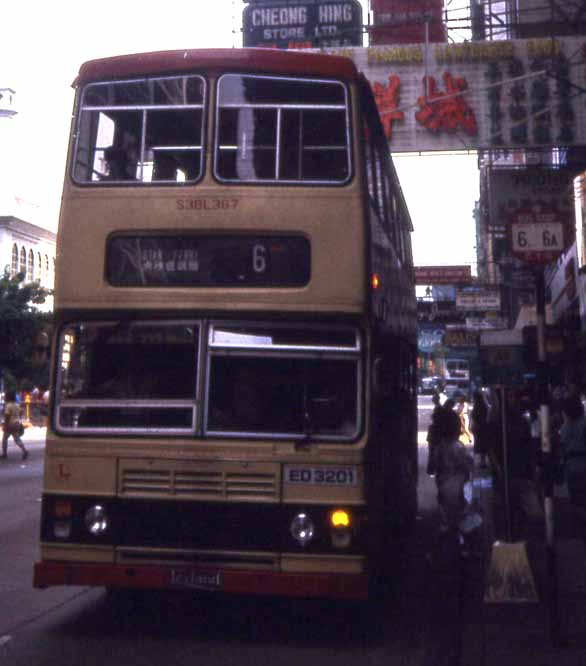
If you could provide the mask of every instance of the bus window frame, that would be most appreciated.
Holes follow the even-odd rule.
[[[277,74],[259,74],[225,71],[215,80],[213,120],[213,140],[211,160],[212,166],[212,177],[217,183],[230,186],[268,186],[277,187],[281,186],[314,187],[345,187],[353,181],[355,174],[355,164],[353,146],[354,131],[353,127],[352,96],[347,82],[335,79],[316,79],[307,77],[281,76]],[[334,84],[339,85],[344,89],[346,126],[345,130],[346,144],[345,150],[348,164],[348,174],[344,180],[322,180],[266,179],[230,179],[221,177],[218,173],[219,143],[219,136],[220,86],[222,79],[229,76],[236,76],[263,79],[321,84]],[[326,105],[289,105],[290,109],[323,109]],[[279,148],[278,142],[275,147],[276,162],[274,171],[279,172]],[[269,106],[284,108],[286,104],[273,104]],[[255,108],[255,104],[250,104],[248,108]],[[256,108],[264,106],[260,103]]]
[[[299,441],[309,438],[305,433],[223,430],[214,430],[208,427],[210,411],[210,394],[212,361],[214,356],[229,356],[247,358],[319,359],[351,361],[355,363],[356,383],[356,396],[355,428],[350,435],[310,433],[310,440],[322,444],[348,445],[356,443],[364,432],[365,376],[364,340],[359,328],[352,325],[326,325],[298,323],[277,323],[265,321],[213,320],[128,320],[105,319],[101,320],[74,320],[63,323],[58,334],[58,361],[56,381],[54,422],[56,433],[67,436],[127,436],[162,437],[173,435],[210,441],[219,439],[279,441],[288,440]],[[195,364],[195,386],[193,399],[175,399],[164,402],[160,399],[129,399],[61,398],[60,393],[63,382],[63,367],[61,361],[66,329],[82,324],[98,327],[112,326],[122,322],[132,326],[193,326],[198,332],[198,344],[194,344]],[[191,428],[171,427],[144,428],[128,426],[86,427],[68,426],[61,421],[61,409],[89,408],[98,409],[120,408],[135,409],[151,407],[161,409],[192,409]],[[219,329],[244,328],[250,331],[257,329],[294,330],[329,333],[334,330],[351,334],[354,340],[353,345],[272,344],[259,342],[254,344],[214,342],[214,332]]]
[[[216,328],[245,327],[249,330],[270,328],[277,330],[300,328],[309,331],[331,331],[333,327],[326,327],[318,325],[290,324],[278,324],[266,322],[251,322],[216,320],[209,322],[205,346],[205,375],[203,388],[202,415],[202,437],[210,439],[255,439],[279,441],[287,440],[300,441],[308,438],[306,434],[297,432],[289,433],[224,430],[214,430],[209,427],[210,414],[211,374],[213,357],[226,356],[245,358],[279,358],[344,360],[356,359],[356,425],[353,433],[345,437],[338,435],[310,434],[309,440],[322,444],[331,444],[348,445],[356,442],[362,434],[364,425],[364,363],[364,345],[359,328],[352,326],[335,326],[336,330],[352,331],[355,336],[355,344],[351,347],[340,347],[316,345],[282,345],[258,342],[254,344],[214,342],[213,338]]]
[[[57,368],[55,384],[55,402],[54,421],[56,433],[67,435],[110,436],[114,435],[137,436],[167,436],[172,435],[193,436],[197,434],[201,410],[201,365],[203,353],[202,344],[204,329],[202,321],[189,319],[165,320],[144,319],[127,321],[114,319],[92,320],[80,320],[65,321],[59,329],[57,352]],[[68,328],[84,324],[98,328],[116,325],[122,323],[131,326],[192,326],[197,333],[197,343],[193,345],[195,357],[195,370],[193,399],[175,399],[163,401],[159,398],[153,399],[91,399],[61,398],[60,393],[63,382],[63,371],[62,356],[64,348],[64,337]],[[175,427],[165,428],[159,427],[145,428],[122,426],[124,427],[72,427],[61,423],[61,409],[89,408],[97,409],[121,408],[126,409],[155,408],[162,410],[192,409],[191,428]]]
[[[380,125],[379,113],[369,90],[362,88],[364,151],[364,169],[366,177],[366,195],[371,208],[377,216],[382,227],[388,235],[397,255],[404,265],[407,259],[404,237],[404,231],[395,192],[396,188],[392,180],[397,180],[394,174],[394,170],[390,158],[390,147]]]
[[[69,177],[74,184],[81,187],[181,187],[192,186],[202,181],[206,175],[207,167],[207,145],[209,101],[209,83],[207,77],[197,72],[126,79],[117,79],[87,82],[77,91],[76,100],[76,111],[74,121],[71,162],[68,169]],[[142,116],[141,129],[140,158],[137,162],[137,169],[140,164],[141,179],[128,179],[78,180],[75,174],[81,134],[81,119],[84,111],[99,112],[104,110],[140,111]],[[183,148],[199,151],[199,172],[196,178],[183,181],[171,180],[167,179],[144,181],[142,175],[145,163],[146,141],[145,131],[146,125],[146,115],[149,110],[189,110],[192,109],[200,110],[202,117],[199,146],[187,146]],[[130,84],[143,83],[149,81],[160,81],[178,79],[183,78],[194,78],[199,79],[202,85],[202,104],[154,105],[150,106],[140,105],[130,105],[84,106],[84,99],[88,89],[95,86],[103,86],[115,84]],[[97,149],[95,145],[91,149],[94,156]]]

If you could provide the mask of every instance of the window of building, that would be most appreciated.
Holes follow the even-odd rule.
[[[201,176],[203,167],[203,149],[205,82],[201,76],[178,76],[152,79],[89,84],[82,93],[81,107],[77,121],[78,131],[73,168],[73,179],[80,183],[169,183],[192,182]]]
[[[351,174],[349,107],[346,87],[339,82],[231,74],[226,74],[219,79],[217,95],[215,155],[214,169],[217,179],[229,182],[266,182],[336,184],[347,182]]]
[[[20,259],[19,272],[26,276],[27,266],[27,255],[26,250],[23,246],[20,251]]]
[[[36,278],[38,281],[42,281],[43,279],[42,262],[42,258],[40,253],[41,252],[37,253],[36,274]]]
[[[11,274],[13,278],[19,271],[19,253],[17,244],[13,244],[12,251]]]
[[[32,249],[29,251],[28,258],[27,271],[26,278],[27,282],[33,282],[34,278],[34,268],[35,264],[34,257],[34,253]]]
[[[46,255],[44,255],[44,278],[45,282],[49,282],[50,280],[50,272],[49,257]]]

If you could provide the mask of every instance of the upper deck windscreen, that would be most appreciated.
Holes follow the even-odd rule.
[[[351,175],[350,103],[347,85],[337,80],[283,76],[268,76],[228,73],[220,76],[217,82],[216,109],[209,109],[208,82],[200,74],[92,82],[81,89],[76,125],[72,169],[73,180],[78,184],[107,185],[190,184],[202,178],[206,163],[213,166],[215,179],[225,183],[294,183],[336,185],[348,182]],[[204,138],[207,114],[213,115],[213,145],[206,148]],[[206,153],[210,153],[210,161],[204,159]]]
[[[203,136],[206,87],[204,79],[199,76],[178,76],[137,80],[92,83],[83,90],[77,122],[77,135],[73,168],[73,179],[79,183],[170,183],[194,181],[201,177],[203,161]]]
[[[235,182],[293,182],[340,183],[347,181],[350,175],[350,137],[347,89],[342,83],[332,81],[227,74],[219,78],[215,124],[215,175],[220,181]]]

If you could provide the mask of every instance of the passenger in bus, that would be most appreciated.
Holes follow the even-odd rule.
[[[122,139],[117,139],[110,147],[105,149],[104,156],[106,163],[107,173],[104,177],[105,180],[111,180],[115,181],[124,180],[136,180],[136,170],[138,159],[138,152],[135,141],[130,134],[126,133]]]
[[[176,160],[169,155],[159,151],[158,150],[155,154],[153,173],[153,180],[176,181],[177,179],[177,165]]]

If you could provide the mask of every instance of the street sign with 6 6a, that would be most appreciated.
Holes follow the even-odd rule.
[[[517,210],[510,218],[509,235],[510,250],[513,255],[527,263],[543,265],[555,260],[566,250],[568,241],[567,236],[567,228],[563,217],[554,209],[537,206],[530,208]]]

